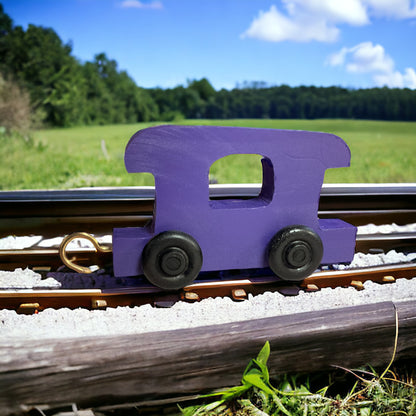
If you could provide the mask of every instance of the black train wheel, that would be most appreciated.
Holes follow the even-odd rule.
[[[321,239],[315,231],[308,227],[300,225],[295,225],[280,230],[272,239],[269,245],[268,256],[269,266],[275,274],[283,280],[292,281],[301,281],[315,271],[320,264],[323,254],[323,245]]]
[[[199,245],[195,239],[186,233],[175,231],[167,231],[159,234],[150,240],[145,247],[142,254],[142,266],[145,277],[154,285],[166,290],[175,290],[180,289],[192,283],[198,275],[201,268],[203,259],[201,250]]]

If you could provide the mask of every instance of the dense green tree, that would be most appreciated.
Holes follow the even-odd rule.
[[[164,89],[159,88],[145,89],[138,87],[133,79],[124,71],[119,71],[117,62],[102,53],[97,54],[91,62],[80,63],[72,54],[71,43],[64,44],[53,29],[31,25],[25,30],[19,26],[15,26],[0,4],[0,70],[6,80],[12,80],[21,91],[29,91],[32,107],[43,115],[46,123],[56,126],[66,126],[80,124],[132,123],[142,121],[161,120],[170,121],[181,117],[192,118],[348,118],[416,121],[416,90],[377,88],[355,90],[338,87],[320,87],[308,86],[290,87],[286,85],[271,86],[261,81],[245,82],[233,89],[216,91],[207,78],[189,80],[186,86]],[[3,93],[3,101],[8,97]]]
[[[93,62],[86,62],[83,67],[84,77],[86,81],[88,106],[87,107],[87,116],[88,122],[96,124],[123,123],[132,123],[140,121],[149,121],[158,118],[158,109],[156,104],[145,90],[138,87],[125,71],[118,71],[117,66],[117,62],[108,58],[103,52],[95,56]]]
[[[9,33],[12,29],[13,25],[12,19],[5,13],[2,4],[0,4],[0,37],[5,35]]]
[[[207,101],[216,94],[216,92],[212,85],[210,83],[206,78],[201,78],[203,79],[199,80],[188,81],[188,89],[195,91],[199,96],[201,100]]]
[[[99,124],[147,121],[158,118],[158,107],[146,90],[139,88],[126,72],[118,70],[116,61],[110,59],[103,53],[97,54],[92,62],[80,63],[72,55],[71,43],[64,44],[53,29],[31,25],[25,30],[19,26],[14,27],[12,21],[4,12],[0,4],[0,70],[10,77],[18,80],[22,86],[29,91],[33,107],[42,110],[47,124],[58,126],[67,126],[77,124]]]
[[[79,64],[71,54],[71,45],[63,43],[53,29],[30,25],[26,31],[20,26],[15,27],[1,38],[0,59],[1,69],[19,80],[29,92],[35,108],[42,107],[46,117],[45,121],[53,125],[68,125],[77,121],[82,111],[82,105],[83,87],[79,69]]]

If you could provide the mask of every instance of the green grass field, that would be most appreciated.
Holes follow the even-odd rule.
[[[114,186],[153,185],[153,177],[148,174],[126,174],[123,161],[124,149],[130,137],[136,131],[152,124],[141,123],[132,125],[113,125],[40,130],[33,133],[29,142],[20,138],[0,136],[0,153],[2,162],[0,166],[1,183],[0,190],[24,189],[64,189],[88,186]],[[351,120],[186,120],[180,124],[200,124],[309,130],[333,133],[343,138],[351,148],[352,159],[350,168],[334,169],[328,171],[325,178],[326,183],[360,183],[416,182],[416,123]],[[210,172],[219,183],[234,183],[259,182],[261,177],[260,166],[256,157],[237,157],[230,161],[216,163]]]

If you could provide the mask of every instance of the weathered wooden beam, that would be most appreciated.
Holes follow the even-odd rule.
[[[165,397],[180,396],[238,384],[245,367],[251,358],[255,357],[265,341],[270,340],[272,350],[268,366],[272,374],[291,372],[308,372],[327,369],[333,366],[354,367],[367,364],[378,366],[388,364],[393,354],[396,329],[396,309],[399,327],[398,358],[416,357],[416,306],[413,302],[383,303],[285,316],[213,326],[118,337],[95,338],[91,337],[67,339],[30,341],[4,338],[0,340],[0,414],[12,414],[32,406],[46,404],[52,407],[74,402],[81,406],[102,406],[120,403],[147,402]]]
[[[397,313],[399,328],[399,332],[397,352],[397,356],[402,359],[412,359],[416,358],[416,301],[404,301],[402,302],[396,302],[395,306]]]

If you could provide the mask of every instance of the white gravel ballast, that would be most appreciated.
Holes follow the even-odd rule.
[[[235,302],[227,298],[211,298],[195,303],[178,302],[170,308],[156,308],[149,305],[138,307],[121,307],[90,311],[85,309],[70,310],[66,308],[57,310],[47,309],[35,315],[22,315],[10,310],[0,310],[0,337],[27,339],[67,338],[89,336],[121,335],[178,329],[248,320],[326,309],[352,306],[385,301],[416,300],[416,277],[409,280],[400,278],[393,284],[381,284],[366,282],[362,291],[351,288],[324,289],[313,293],[300,292],[299,296],[287,297],[277,292],[273,293],[269,292],[256,296],[249,295],[249,299],[241,302]],[[356,254],[352,267],[366,267],[373,265],[415,261],[416,253],[406,255],[392,251],[386,254]],[[35,283],[34,287],[39,286],[40,276],[29,270],[17,270],[9,275],[0,275],[0,282],[5,278],[16,278],[19,286],[23,286],[24,277]],[[61,282],[48,282],[53,286]],[[31,287],[29,282],[25,287]]]

